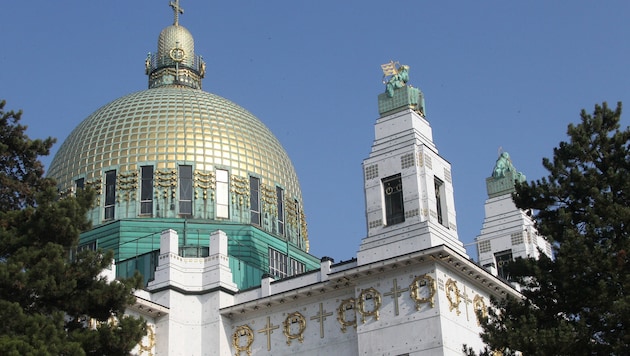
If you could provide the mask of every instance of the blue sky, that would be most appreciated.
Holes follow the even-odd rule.
[[[531,180],[546,175],[541,163],[566,136],[567,124],[578,122],[581,108],[591,112],[595,103],[606,101],[613,106],[620,100],[630,105],[630,1],[373,1],[369,0],[267,1],[180,1],[185,11],[179,20],[195,37],[195,50],[208,63],[204,89],[240,104],[262,120],[276,135],[293,160],[302,188],[313,255],[345,260],[355,256],[362,238],[366,235],[361,162],[369,153],[374,135],[373,126],[378,116],[377,95],[383,91],[380,64],[393,60],[410,66],[410,83],[425,92],[428,118],[439,153],[452,164],[459,238],[468,245],[479,232],[484,218],[485,178],[490,175],[500,148],[510,153],[515,166]],[[7,109],[23,109],[29,136],[36,138],[51,136],[59,138],[52,154],[76,125],[101,106],[121,96],[147,88],[144,64],[147,52],[156,52],[159,31],[172,23],[173,14],[166,0],[102,1],[37,1],[5,1],[0,29],[2,45],[0,52],[0,99],[7,99]],[[476,259],[474,246],[468,246],[469,254]],[[53,156],[42,160],[48,165]]]

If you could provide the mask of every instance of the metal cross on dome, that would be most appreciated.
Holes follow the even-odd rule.
[[[174,25],[177,26],[178,26],[178,22],[179,14],[183,14],[184,12],[183,8],[181,8],[179,4],[179,0],[174,0],[176,1],[170,1],[169,6],[173,8],[174,14]]]

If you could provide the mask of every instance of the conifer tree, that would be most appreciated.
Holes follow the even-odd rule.
[[[517,186],[514,198],[517,207],[533,212],[539,232],[549,240],[553,247],[554,259],[549,259],[542,253],[540,260],[526,259],[516,260],[507,267],[513,279],[523,286],[523,300],[510,298],[495,302],[487,320],[482,324],[484,331],[481,336],[491,350],[499,350],[507,354],[512,350],[519,350],[525,355],[627,355],[630,346],[630,266],[628,254],[630,250],[630,129],[620,130],[621,102],[614,111],[604,103],[596,106],[592,115],[582,110],[580,124],[568,126],[568,141],[560,143],[553,153],[553,159],[544,159],[543,164],[549,173],[547,177]]]
[[[90,228],[86,213],[93,203],[95,195],[93,191],[81,190],[73,197],[59,199],[53,180],[44,177],[44,168],[38,157],[48,154],[55,139],[31,140],[25,133],[26,127],[18,123],[22,112],[4,111],[5,101],[0,101],[0,335],[0,355],[127,355],[146,333],[144,320],[123,316],[124,308],[135,300],[132,293],[142,280],[137,278],[109,283],[98,274],[109,266],[113,258],[112,252],[94,251],[76,252],[80,232]]]

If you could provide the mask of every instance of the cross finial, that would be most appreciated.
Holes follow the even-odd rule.
[[[173,8],[174,14],[174,25],[177,26],[178,26],[178,24],[179,14],[183,14],[184,12],[183,8],[181,8],[179,4],[179,0],[174,0],[176,1],[170,1],[169,6]]]

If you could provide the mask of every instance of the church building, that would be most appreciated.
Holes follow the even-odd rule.
[[[148,334],[133,352],[142,355],[461,355],[464,343],[476,349],[483,349],[478,316],[486,314],[490,298],[519,297],[520,293],[491,269],[503,256],[489,253],[494,247],[509,250],[494,237],[509,236],[512,245],[533,249],[533,224],[507,200],[518,174],[508,160],[490,180],[485,225],[478,239],[481,265],[471,260],[459,239],[450,163],[437,151],[422,92],[409,82],[409,67],[394,62],[383,65],[385,89],[377,98],[378,115],[371,152],[363,163],[367,231],[353,260],[337,263],[330,257],[311,255],[301,192],[295,170],[280,142],[261,121],[237,104],[201,89],[206,69],[203,58],[195,53],[193,35],[179,23],[180,1],[171,1],[175,21],[159,33],[157,51],[148,55],[145,61],[148,89],[118,98],[95,111],[73,130],[54,157],[48,175],[56,179],[63,195],[90,186],[97,191],[97,200],[89,215],[94,227],[81,235],[80,249],[112,249],[116,256],[111,271],[103,272],[113,279],[143,273],[146,288],[136,292],[136,303],[127,310],[130,315],[142,316],[148,323]]]

